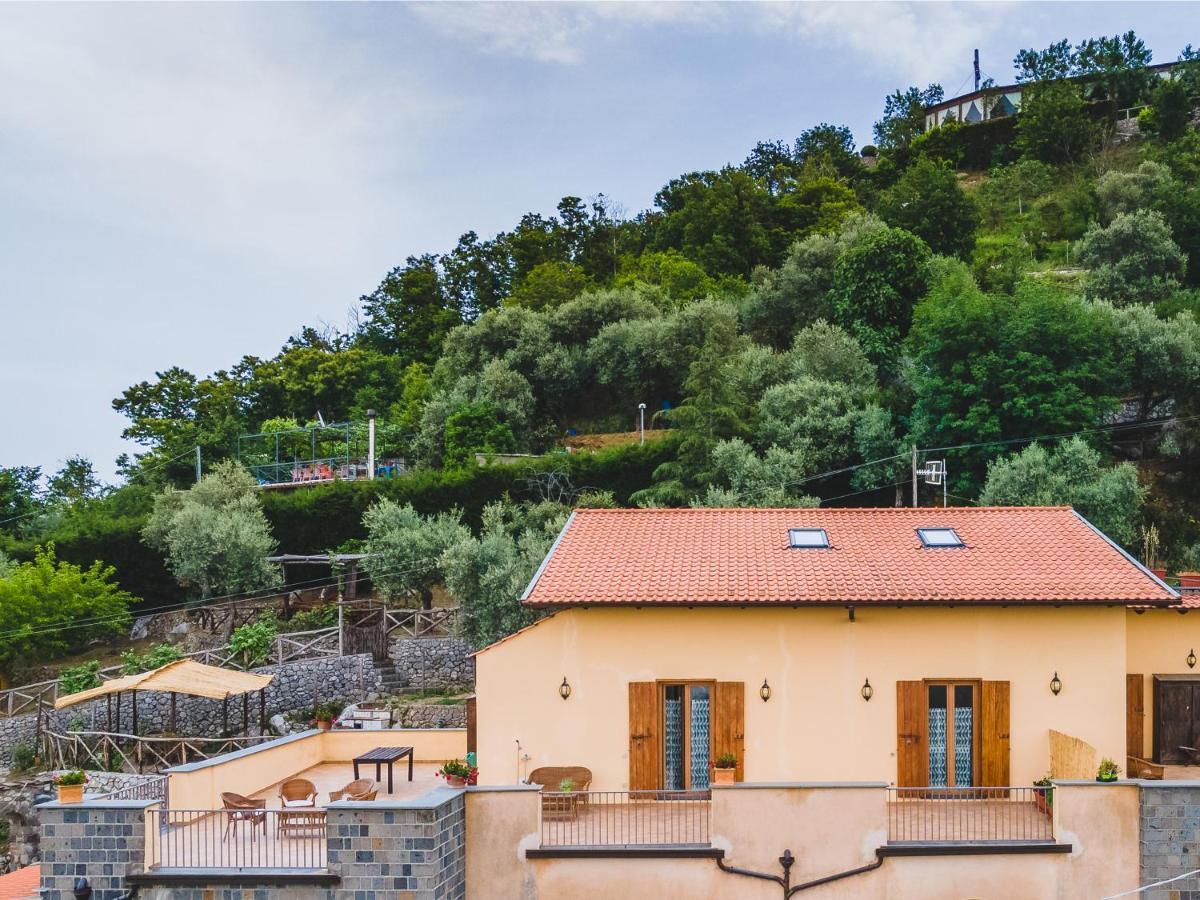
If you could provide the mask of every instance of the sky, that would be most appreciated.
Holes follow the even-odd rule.
[[[0,466],[35,465],[54,472],[68,456],[83,454],[111,481],[116,455],[140,449],[119,436],[126,421],[110,407],[124,389],[176,364],[202,377],[249,354],[268,357],[305,324],[345,324],[360,298],[409,255],[448,250],[467,229],[486,237],[511,227],[527,211],[551,213],[560,197],[605,194],[633,216],[672,176],[740,161],[758,140],[787,139],[822,121],[850,125],[860,145],[868,142],[885,95],[896,88],[938,81],[950,97],[970,88],[972,50],[980,48],[983,72],[1006,84],[1017,49],[1135,29],[1162,62],[1175,59],[1200,15],[1200,3],[846,3],[608,3],[0,4]]]

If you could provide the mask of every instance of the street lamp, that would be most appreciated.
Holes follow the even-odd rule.
[[[640,444],[644,445],[645,435],[644,418],[645,414],[646,404],[643,402],[639,404],[639,418],[640,422],[639,426],[640,434]]]

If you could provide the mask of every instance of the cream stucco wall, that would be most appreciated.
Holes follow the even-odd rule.
[[[1186,660],[1190,650],[1195,649],[1200,656],[1200,609],[1181,613],[1175,610],[1148,610],[1140,613],[1132,611],[1127,612],[1127,672],[1144,675],[1144,758],[1151,758],[1153,742],[1153,675],[1165,675],[1200,674],[1200,668],[1192,670],[1187,667]]]
[[[708,609],[570,609],[560,613],[477,655],[478,745],[482,784],[509,784],[539,765],[586,765],[594,772],[593,790],[622,789],[628,785],[628,682],[662,679],[711,679],[745,682],[745,781],[894,781],[896,776],[896,681],[926,678],[974,678],[1011,681],[1011,781],[1024,785],[1048,771],[1050,728],[1087,740],[1101,755],[1124,756],[1125,610],[1118,608],[958,608],[859,609],[852,623],[844,610],[736,608]],[[1065,687],[1057,698],[1049,690],[1049,681],[1056,670]],[[868,676],[876,692],[868,704],[858,694]],[[565,675],[573,688],[569,700],[560,699],[557,688]],[[766,677],[774,695],[764,704],[756,693]],[[518,761],[517,740],[529,761]]]

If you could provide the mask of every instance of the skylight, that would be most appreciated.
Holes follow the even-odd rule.
[[[961,547],[965,546],[961,539],[953,528],[918,528],[917,532],[924,546],[933,548],[938,547]]]
[[[823,528],[794,528],[789,530],[789,547],[794,548],[829,548],[828,535]]]

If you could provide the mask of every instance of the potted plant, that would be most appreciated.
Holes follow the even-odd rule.
[[[437,774],[445,779],[448,786],[458,788],[465,787],[468,781],[477,771],[468,766],[466,762],[457,759],[445,762]]]
[[[1044,814],[1050,814],[1052,810],[1053,798],[1053,786],[1049,774],[1033,782],[1035,800],[1038,811]]]
[[[546,794],[542,796],[543,817],[551,819],[573,819],[577,816],[579,798],[575,791],[573,779],[565,778],[560,781],[558,792]]]
[[[719,785],[731,784],[735,783],[737,762],[736,754],[725,753],[718,756],[713,764],[713,783]]]
[[[1121,768],[1110,758],[1106,757],[1101,760],[1098,769],[1096,781],[1107,783],[1117,781]]]
[[[57,788],[58,798],[59,803],[82,803],[84,786],[88,780],[86,774],[81,770],[74,770],[65,772],[53,778],[53,782]]]
[[[316,724],[319,729],[327,731],[331,729],[333,722],[345,707],[342,704],[330,701],[323,703],[317,705],[314,710],[314,717]]]

